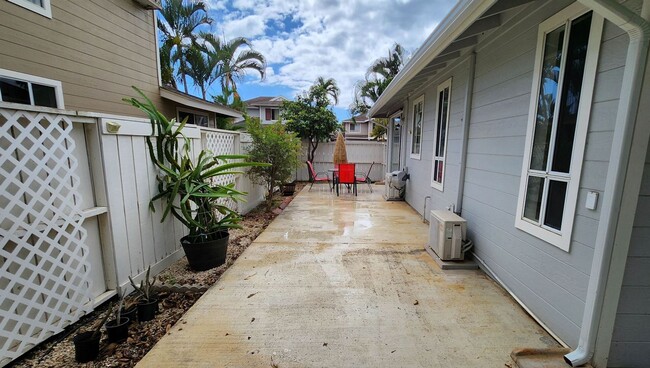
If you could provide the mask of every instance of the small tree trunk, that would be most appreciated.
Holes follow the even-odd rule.
[[[315,151],[316,151],[319,143],[317,139],[315,142],[312,140],[310,140],[310,143],[311,149],[309,153],[310,158],[309,159],[312,163],[313,165],[314,161]]]

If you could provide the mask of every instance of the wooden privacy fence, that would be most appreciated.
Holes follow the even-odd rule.
[[[348,162],[356,164],[356,171],[365,175],[374,161],[375,163],[370,174],[370,178],[374,181],[384,180],[385,174],[385,165],[386,147],[385,142],[365,141],[345,141]],[[319,144],[314,156],[314,167],[317,172],[326,172],[334,166],[333,159],[335,142],[325,142]],[[309,180],[308,168],[303,164],[297,171],[296,176],[298,180],[305,181]],[[306,161],[308,148],[306,142],[303,142],[303,148],[302,163]]]
[[[182,256],[179,241],[186,231],[180,222],[170,217],[161,224],[162,204],[156,203],[156,213],[149,210],[149,200],[157,191],[156,170],[149,157],[145,142],[152,129],[146,120],[80,114],[36,107],[29,111],[7,108],[5,103],[0,109],[0,285],[3,293],[0,302],[0,368],[48,337],[59,332],[127,285],[129,275],[141,279],[150,264],[154,273],[158,273]],[[191,143],[191,152],[195,156],[205,147],[218,154],[241,154],[240,133],[187,126],[184,130]],[[257,191],[239,211],[246,212],[259,203],[260,188],[250,183],[246,176],[233,176],[219,178],[221,184],[235,182],[238,189]]]

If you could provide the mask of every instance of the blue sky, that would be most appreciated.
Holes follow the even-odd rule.
[[[266,79],[260,80],[259,75],[251,74],[238,83],[238,90],[244,100],[260,96],[283,96],[292,100],[299,93],[307,89],[320,76],[335,79],[341,91],[338,105],[333,109],[340,121],[349,117],[348,107],[352,102],[355,82],[363,79],[367,68],[376,58],[387,55],[393,43],[399,42],[411,53],[416,50],[456,2],[455,0],[395,0],[391,1],[373,0],[305,0],[301,1],[283,0],[204,0],[209,8],[209,14],[215,20],[211,31],[227,39],[239,36],[247,37],[251,40],[255,49],[263,53],[267,60]],[[212,88],[212,94],[220,94],[218,83]]]

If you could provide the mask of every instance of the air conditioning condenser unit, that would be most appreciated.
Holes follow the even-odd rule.
[[[384,198],[388,201],[399,201],[404,200],[406,186],[407,172],[403,171],[394,171],[390,173],[386,173],[385,182]]]
[[[443,261],[460,261],[464,259],[464,254],[467,249],[463,249],[465,245],[466,233],[466,220],[450,211],[432,210],[430,214],[429,239],[427,246]]]

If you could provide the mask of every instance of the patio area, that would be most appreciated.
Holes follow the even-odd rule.
[[[330,192],[325,184],[318,185],[310,192],[305,188],[222,277],[142,360],[137,367],[503,367],[511,362],[508,354],[516,347],[557,347],[557,343],[498,286],[481,271],[442,271],[424,250],[428,229],[417,212],[403,202],[386,202],[381,197],[382,187],[376,186],[372,195],[366,186],[359,186],[358,197],[345,193],[338,197]]]

